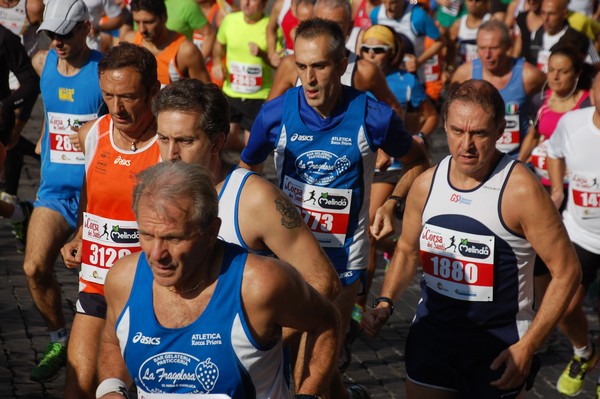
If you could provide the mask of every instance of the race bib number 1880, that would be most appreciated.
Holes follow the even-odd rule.
[[[479,235],[466,233],[426,224],[422,231],[420,239],[420,250],[425,282],[430,289],[440,294],[459,300],[484,302],[493,301],[494,269],[494,236]]]

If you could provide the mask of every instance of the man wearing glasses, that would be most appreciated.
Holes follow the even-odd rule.
[[[43,22],[37,32],[45,31],[51,42],[51,50],[38,52],[33,59],[33,65],[41,79],[40,84],[46,119],[40,146],[42,163],[40,184],[30,221],[24,263],[24,270],[32,298],[50,330],[51,341],[37,366],[31,371],[30,379],[41,382],[52,379],[65,363],[68,335],[62,310],[60,288],[53,272],[53,266],[60,249],[75,228],[79,203],[79,197],[84,175],[84,156],[71,142],[69,138],[83,123],[99,116],[103,101],[97,77],[97,66],[102,54],[87,48],[86,40],[90,27],[88,10],[82,0],[50,0],[46,6]]]

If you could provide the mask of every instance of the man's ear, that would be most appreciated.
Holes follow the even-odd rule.
[[[215,154],[219,154],[221,151],[226,141],[227,137],[225,133],[219,133],[212,141],[211,149],[211,153]]]

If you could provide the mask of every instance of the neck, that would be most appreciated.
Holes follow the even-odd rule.
[[[264,14],[262,13],[257,15],[251,16],[244,15],[244,21],[249,24],[253,24],[261,20],[262,19]]]
[[[73,75],[83,67],[87,63],[91,50],[86,45],[81,51],[75,54],[67,59],[63,59],[59,58],[57,64],[57,68],[60,73],[66,76],[70,76]]]
[[[115,127],[114,129],[116,133],[120,136],[122,140],[122,145],[119,147],[132,151],[137,151],[139,147],[143,146],[143,144],[156,134],[156,125],[155,120],[153,115],[150,115],[140,126],[139,128],[133,131],[126,132],[119,129]]]
[[[313,107],[318,114],[322,117],[325,118],[331,115],[332,112],[338,104],[339,104],[343,97],[343,88],[341,84],[331,93],[331,99],[335,101],[329,101],[325,103],[321,107],[317,108]]]
[[[222,260],[222,245],[216,245],[214,241],[213,241],[212,249],[207,256],[199,261],[195,266],[195,273],[182,279],[183,283],[168,287],[166,288],[170,291],[181,296],[195,296],[214,283],[220,273]]]

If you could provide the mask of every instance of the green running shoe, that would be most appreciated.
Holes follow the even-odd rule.
[[[557,390],[562,394],[571,397],[579,395],[583,388],[584,382],[584,378],[588,371],[592,370],[596,365],[598,361],[598,355],[594,346],[593,348],[592,356],[588,359],[574,355],[557,382]]]
[[[58,374],[60,370],[66,363],[67,351],[66,347],[59,343],[50,343],[48,346],[40,362],[32,370],[30,374],[30,379],[37,382],[45,382],[54,379]]]

